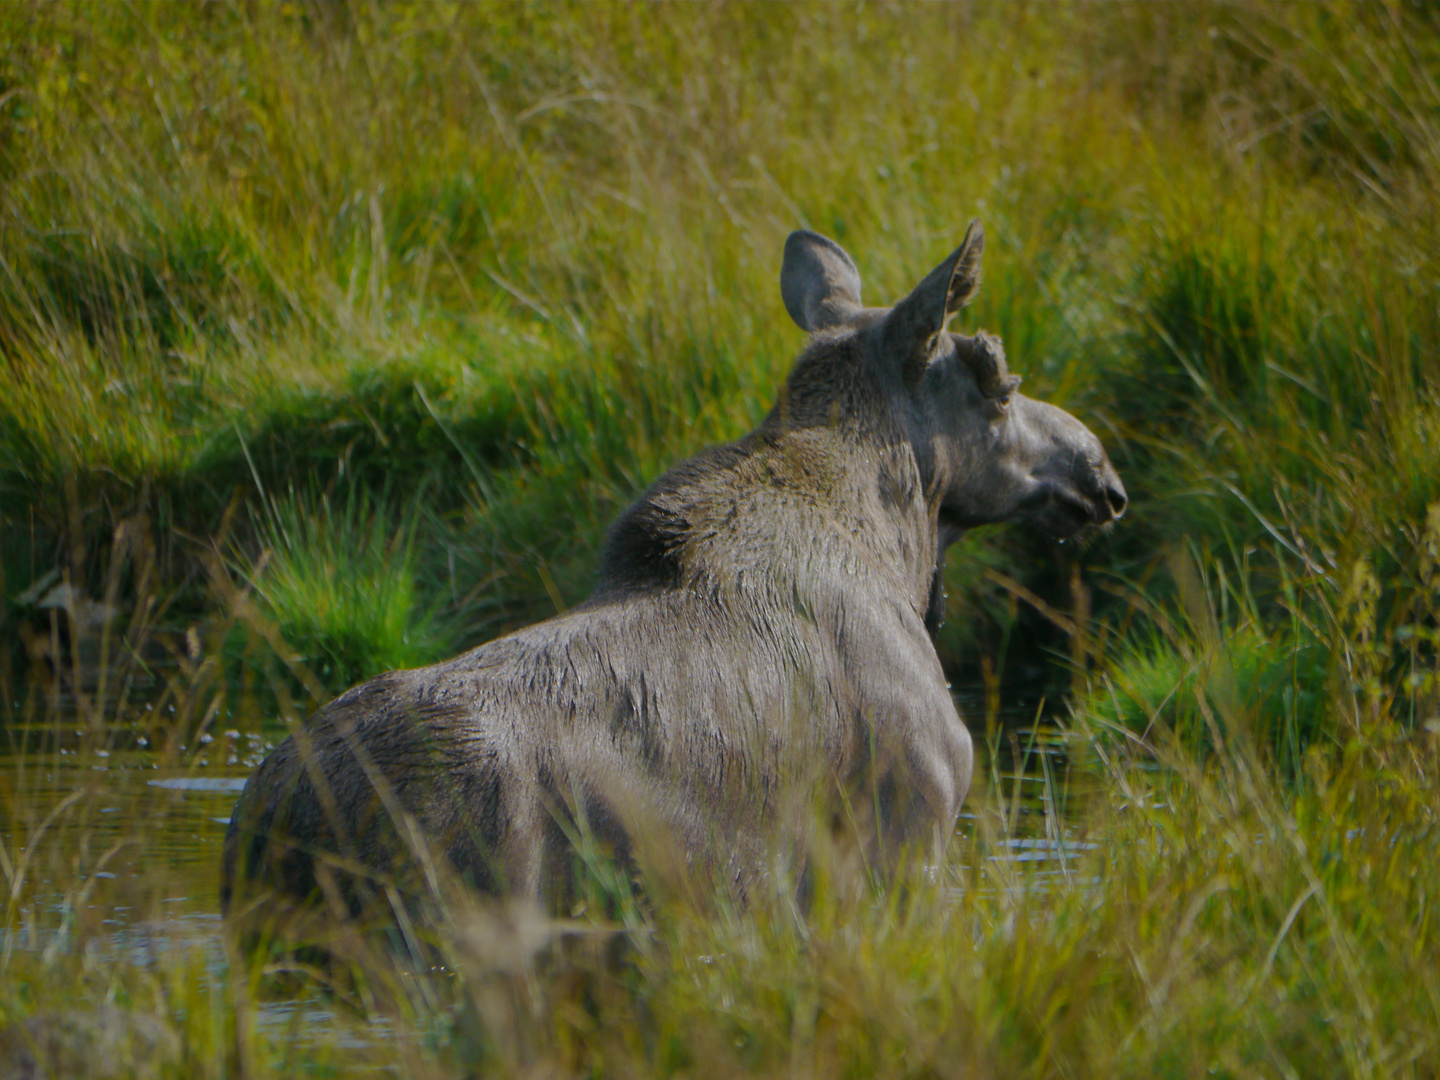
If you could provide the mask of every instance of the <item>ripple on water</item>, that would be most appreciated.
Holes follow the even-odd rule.
[[[243,789],[247,781],[247,777],[206,777],[184,776],[155,780],[147,780],[149,786],[168,790],[210,792],[222,792],[238,793]]]

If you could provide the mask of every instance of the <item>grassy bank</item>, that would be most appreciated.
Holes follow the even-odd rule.
[[[996,706],[1043,692],[1077,730],[1074,756],[1095,789],[1068,872],[986,857],[1047,826],[1012,815],[1002,784],[975,795],[978,820],[938,882],[857,904],[841,886],[805,920],[768,909],[723,917],[660,905],[631,928],[637,958],[616,969],[578,950],[496,974],[457,931],[448,979],[414,981],[364,959],[359,1013],[391,1018],[394,1068],[607,1074],[699,1071],[949,1075],[1431,1075],[1437,1071],[1434,900],[1440,550],[1440,21],[1424,5],[416,6],[11,4],[0,12],[0,718],[9,739],[79,710],[88,754],[142,737],[164,762],[185,763],[226,728],[256,737],[375,670],[436,659],[583,599],[606,524],[668,464],[755,424],[801,343],[775,287],[784,235],[801,224],[838,238],[857,259],[871,303],[895,299],[980,216],[990,238],[982,296],[958,322],[1000,333],[1027,392],[1071,409],[1102,436],[1133,498],[1123,526],[1080,550],[1000,531],[974,533],[952,554],[942,659]],[[40,1014],[76,994],[168,1017],[197,1076],[300,1071],[266,1033],[245,1029],[246,985],[196,956],[168,968],[98,961],[76,951],[8,954],[0,1021]],[[48,843],[18,772],[3,782],[9,929],[40,886],[14,869],[30,851],[62,894],[91,882],[95,851]],[[514,1042],[487,1035],[504,1005]]]

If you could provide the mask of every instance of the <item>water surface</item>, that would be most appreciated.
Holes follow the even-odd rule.
[[[224,955],[219,897],[219,865],[226,825],[241,788],[266,751],[286,735],[278,722],[260,734],[225,728],[188,746],[155,747],[134,727],[92,728],[62,711],[56,721],[6,725],[0,737],[0,843],[13,871],[26,874],[25,899],[0,926],[0,958],[14,949],[42,954],[82,948],[97,956],[155,965],[176,953],[199,954],[218,980],[223,979]],[[961,841],[976,857],[1023,866],[1029,887],[1069,874],[1071,863],[1087,845],[1075,838],[1074,819],[1084,791],[1077,791],[1062,738],[1051,724],[1035,722],[1035,709],[1007,711],[991,740],[976,734],[977,776],[992,787],[998,779],[1008,820],[998,829],[983,830],[970,804],[958,824]],[[331,1043],[340,1035],[324,1000],[312,992],[297,1000],[268,1002],[256,1021],[263,1027],[293,1030],[302,1042]],[[981,713],[974,694],[957,696],[963,714],[973,718]]]

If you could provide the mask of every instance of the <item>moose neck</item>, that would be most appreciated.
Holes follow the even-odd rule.
[[[876,575],[902,593],[919,616],[924,617],[933,606],[933,585],[945,545],[953,537],[943,534],[939,521],[939,492],[944,489],[936,484],[933,455],[917,452],[906,421],[891,410],[874,410],[874,402],[890,397],[872,387],[862,396],[868,407],[838,409],[828,425],[804,427],[767,423],[761,430],[767,430],[783,462],[814,461],[817,454],[833,463],[825,516],[851,538]]]
[[[851,590],[863,580],[890,600],[902,600],[921,619],[928,609],[941,545],[933,454],[911,437],[912,420],[898,411],[905,399],[856,352],[839,357],[810,354],[800,360],[780,401],[756,431],[735,443],[711,448],[668,471],[615,522],[601,562],[596,601],[638,589],[697,589],[738,596],[753,588],[789,596],[841,582]]]

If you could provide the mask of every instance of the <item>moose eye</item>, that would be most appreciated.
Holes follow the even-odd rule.
[[[1011,394],[1007,392],[991,400],[994,408],[998,414],[1003,414],[1007,412],[1011,403]]]

